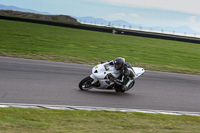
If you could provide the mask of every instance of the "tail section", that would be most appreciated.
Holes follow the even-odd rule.
[[[137,67],[133,67],[132,66],[135,77],[135,79],[142,75],[143,73],[144,75],[145,70],[143,68]]]

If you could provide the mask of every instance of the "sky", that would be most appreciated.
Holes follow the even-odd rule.
[[[43,12],[47,12],[51,14],[61,14],[79,17],[83,17],[90,16],[97,18],[102,18],[109,21],[114,20],[124,20],[132,24],[140,24],[146,26],[159,26],[166,27],[168,26],[173,27],[186,26],[191,28],[196,31],[200,32],[200,10],[199,6],[200,4],[200,0],[164,0],[166,1],[160,0],[0,0],[0,4],[10,6],[10,5],[22,8],[30,9]]]

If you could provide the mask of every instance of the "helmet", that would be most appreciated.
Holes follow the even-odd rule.
[[[125,59],[120,57],[119,57],[115,59],[114,62],[115,69],[117,70],[121,69],[121,68],[125,63]]]

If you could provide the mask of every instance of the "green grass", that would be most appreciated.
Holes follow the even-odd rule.
[[[4,20],[0,20],[0,56],[7,56],[24,58],[37,59],[56,61],[78,63],[92,64],[96,64],[103,60],[109,60],[114,59],[117,57],[123,57],[134,66],[144,67],[145,69],[163,71],[196,74],[200,75],[200,44],[197,44],[181,42],[165,40],[131,36],[125,35],[118,35],[114,34],[90,31],[67,28],[44,25],[21,22],[12,21]]]
[[[39,109],[31,109],[15,108],[11,107],[9,108],[0,108],[0,132],[3,133],[60,133],[64,132],[77,133],[91,132],[92,133],[96,132],[101,133],[133,133],[131,132],[138,133],[152,133],[150,132],[157,133],[199,133],[200,129],[200,117],[190,116],[179,116],[156,114],[151,114],[126,112],[92,111],[79,111],[61,110]]]

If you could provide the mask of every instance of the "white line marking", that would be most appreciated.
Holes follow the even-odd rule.
[[[60,105],[55,105],[39,104],[32,104],[16,103],[0,103],[0,108],[11,107],[28,108],[44,108],[51,109],[68,110],[85,110],[89,111],[98,110],[113,111],[130,112],[134,112],[149,113],[160,114],[177,115],[183,115],[196,116],[200,116],[200,112],[194,112],[178,111],[159,110],[142,109],[136,109],[120,108],[101,107],[84,106],[76,106]]]

